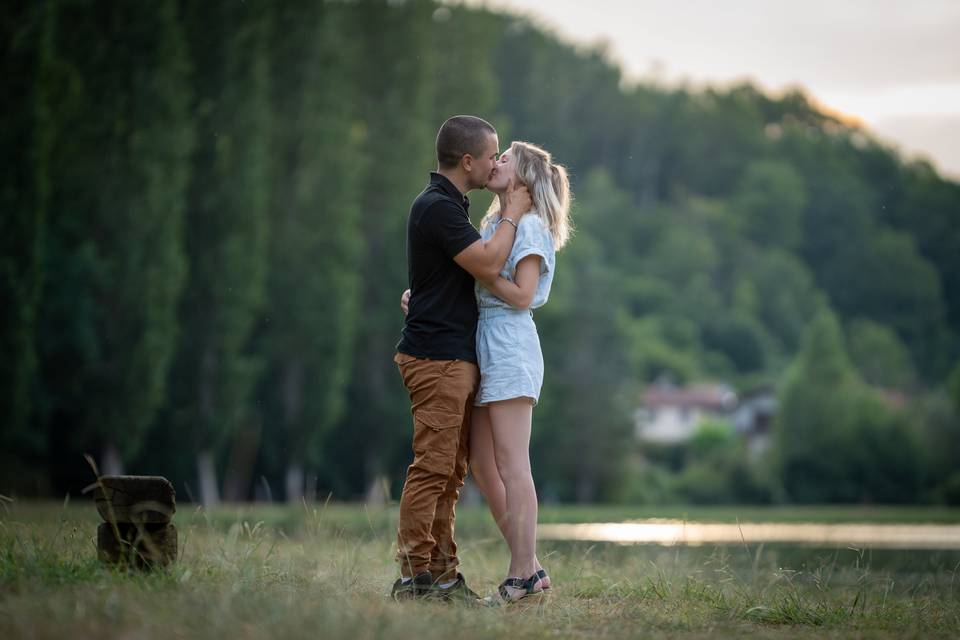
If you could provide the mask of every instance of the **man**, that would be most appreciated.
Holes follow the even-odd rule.
[[[446,599],[477,600],[459,572],[454,533],[455,505],[467,471],[470,413],[480,377],[474,345],[478,314],[474,294],[474,281],[496,279],[508,256],[520,217],[531,208],[531,199],[525,188],[511,190],[503,216],[505,222],[486,243],[469,221],[467,192],[484,187],[494,173],[498,149],[497,131],[487,122],[474,116],[454,116],[442,124],[436,142],[438,166],[425,190],[413,201],[407,225],[407,250],[410,293],[407,316],[395,359],[411,400],[414,427],[413,440],[414,461],[408,468],[400,504],[397,557],[402,575],[393,585],[392,597],[400,599],[434,596]]]

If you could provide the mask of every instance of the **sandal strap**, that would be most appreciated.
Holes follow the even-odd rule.
[[[524,589],[529,593],[534,593],[535,586],[540,582],[541,578],[538,573],[535,573],[526,580],[524,582]]]
[[[517,577],[509,577],[502,582],[498,588],[498,592],[501,598],[504,602],[512,602],[525,597],[528,593],[526,585],[527,585],[527,581]],[[512,596],[508,590],[507,587],[522,590],[524,593],[519,596]]]
[[[549,578],[548,574],[545,570],[541,568],[536,573],[534,577],[531,578],[533,581],[535,576],[536,579],[537,580],[542,581]],[[545,590],[551,588],[544,584],[541,588]]]
[[[501,583],[500,587],[508,587],[520,589],[525,589],[526,587],[527,581],[519,577],[508,577]]]

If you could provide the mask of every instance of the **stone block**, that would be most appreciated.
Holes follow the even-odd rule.
[[[106,522],[99,524],[97,534],[98,557],[104,562],[143,569],[147,569],[167,566],[176,561],[178,543],[177,530],[173,524],[141,524],[121,523],[113,524]]]
[[[123,475],[111,476],[100,476],[94,491],[94,497],[98,511],[105,522],[152,524],[169,523],[176,510],[174,486],[165,478],[160,476],[127,476]]]

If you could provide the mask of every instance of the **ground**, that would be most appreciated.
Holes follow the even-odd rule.
[[[5,638],[302,638],[490,638],[623,637],[682,638],[755,636],[765,638],[843,637],[898,638],[956,637],[960,628],[960,552],[745,546],[691,548],[563,542],[542,542],[540,556],[555,582],[552,596],[540,605],[479,609],[433,603],[393,603],[386,597],[397,570],[391,558],[396,507],[372,509],[349,505],[266,506],[222,509],[209,513],[182,504],[175,520],[180,533],[180,559],[170,570],[147,573],[121,571],[99,564],[95,551],[96,512],[91,504],[66,505],[12,503],[0,516],[0,637]],[[655,516],[720,521],[960,521],[960,510],[890,509],[720,509],[596,507],[543,509],[541,521],[612,521]],[[490,593],[504,575],[507,553],[483,508],[461,509],[458,525],[464,571],[473,589]]]

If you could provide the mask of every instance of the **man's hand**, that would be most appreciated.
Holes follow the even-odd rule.
[[[511,181],[505,194],[505,204],[504,208],[501,212],[501,217],[508,217],[518,222],[520,217],[531,210],[533,203],[529,192],[526,186],[521,184],[518,186],[516,182]]]
[[[499,225],[492,237],[485,241],[478,239],[452,258],[462,268],[479,281],[485,283],[496,279],[508,256],[514,240],[516,228],[522,216],[532,209],[532,200],[527,187],[511,182],[506,191],[501,216],[509,218],[513,221],[514,225]]]
[[[408,314],[409,306],[410,292],[409,288],[402,293],[400,302],[400,306],[402,311],[405,316]]]

